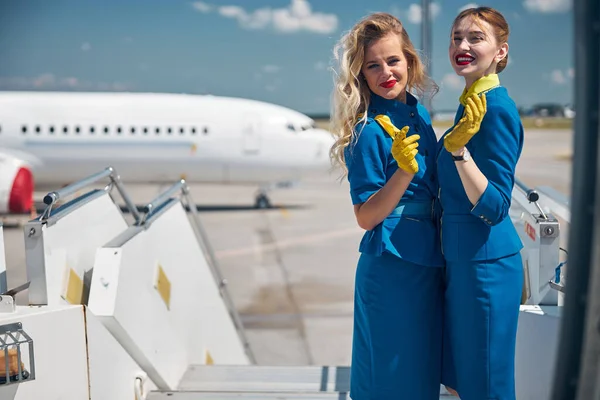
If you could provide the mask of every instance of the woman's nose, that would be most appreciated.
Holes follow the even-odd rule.
[[[391,73],[391,67],[386,64],[384,64],[382,68],[382,72],[385,76],[389,76]]]
[[[459,42],[457,47],[461,50],[465,50],[465,51],[469,49],[469,44],[467,39],[465,38],[464,38]]]

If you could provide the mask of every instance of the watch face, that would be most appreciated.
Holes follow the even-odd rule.
[[[466,161],[470,160],[471,158],[470,152],[465,147],[465,150],[463,154],[463,159]]]

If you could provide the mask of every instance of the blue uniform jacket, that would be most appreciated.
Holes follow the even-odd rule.
[[[523,246],[509,215],[516,165],[523,147],[524,134],[517,108],[504,87],[498,86],[486,92],[487,110],[479,130],[466,145],[477,166],[488,180],[488,186],[475,206],[469,201],[450,153],[443,146],[443,137],[438,143],[437,170],[440,188],[439,199],[442,208],[441,229],[441,238],[443,254],[447,261],[474,261],[491,260],[517,253]],[[460,104],[455,119],[455,124],[462,118],[464,106]],[[452,127],[444,135],[450,132]]]
[[[355,126],[356,138],[345,150],[345,154],[352,204],[361,204],[383,187],[398,168],[398,166],[391,153],[392,138],[373,118],[381,113],[387,115],[395,126],[400,129],[407,125],[411,128],[407,135],[420,134],[417,158],[419,170],[408,187],[399,204],[418,203],[432,212],[418,217],[393,212],[372,230],[365,232],[359,247],[360,252],[377,256],[383,253],[390,253],[407,261],[421,265],[438,267],[444,265],[436,222],[432,215],[433,211],[433,204],[437,194],[437,181],[435,174],[436,137],[427,111],[412,94],[407,93],[407,104],[392,99],[390,101],[372,93],[365,126],[360,122]]]

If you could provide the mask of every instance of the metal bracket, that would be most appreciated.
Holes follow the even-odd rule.
[[[540,227],[540,236],[543,237],[554,238],[559,236],[559,231],[560,227],[559,223],[556,218],[555,218],[550,214],[544,214],[546,215],[535,216],[536,220]]]

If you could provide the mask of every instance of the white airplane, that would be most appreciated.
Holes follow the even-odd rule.
[[[34,191],[44,187],[53,190],[101,170],[110,165],[116,169],[125,182],[171,183],[183,177],[189,182],[259,185],[260,189],[256,198],[256,207],[269,207],[265,189],[269,185],[298,181],[310,174],[326,172],[330,167],[328,152],[334,140],[328,131],[317,129],[313,120],[305,115],[287,108],[254,100],[203,95],[137,93],[24,92],[0,92],[0,213],[29,211]]]

